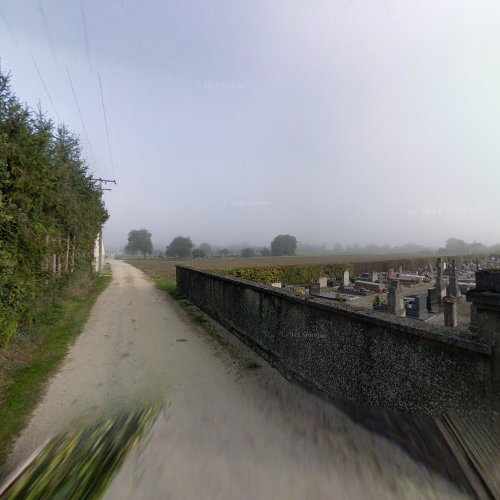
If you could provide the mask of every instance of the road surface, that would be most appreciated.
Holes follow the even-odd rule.
[[[215,323],[194,322],[180,305],[155,288],[142,272],[124,262],[111,261],[113,281],[96,302],[88,322],[57,375],[51,380],[44,398],[35,411],[28,425],[16,443],[8,463],[10,469],[23,460],[48,438],[58,433],[95,423],[105,418],[159,402],[165,405],[147,443],[129,457],[108,490],[107,499],[190,499],[323,498],[346,499],[465,498],[456,487],[412,459],[393,443],[358,426],[336,408],[288,381],[252,351]]]

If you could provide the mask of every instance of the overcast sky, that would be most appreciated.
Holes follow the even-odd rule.
[[[439,247],[450,236],[492,244],[500,241],[500,2],[473,0],[330,0],[306,2],[302,0],[0,0],[0,54],[3,71],[12,71],[12,85],[19,98],[34,108],[39,100],[48,114],[65,122],[80,135],[89,164],[96,175],[117,179],[118,186],[104,196],[111,217],[104,230],[108,247],[124,246],[129,229],[149,228],[155,245],[159,249],[180,233],[200,242],[268,244],[276,234],[292,233],[300,242],[402,244],[409,241]],[[114,168],[109,154],[97,75],[101,76]],[[92,146],[85,137],[68,79],[68,68]],[[36,65],[45,81],[52,103],[38,75]]]

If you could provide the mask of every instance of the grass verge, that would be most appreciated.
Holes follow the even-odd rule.
[[[66,299],[40,314],[31,330],[13,338],[8,347],[0,351],[0,468],[4,464],[14,439],[24,427],[34,408],[41,398],[45,383],[56,371],[65,357],[72,343],[80,333],[98,296],[108,285],[112,279],[110,275],[102,275],[97,277],[90,291],[85,295]]]
[[[181,300],[182,296],[177,289],[176,283],[165,278],[155,275],[149,275],[154,281],[157,288],[168,293],[170,296],[176,300]]]

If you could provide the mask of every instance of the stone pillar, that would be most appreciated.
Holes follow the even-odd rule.
[[[402,317],[406,316],[406,312],[404,304],[404,298],[403,291],[401,285],[399,281],[392,281],[391,286],[389,290],[388,297],[388,304],[387,311],[397,316]]]
[[[500,343],[500,270],[484,270],[476,272],[476,288],[467,292],[467,301],[472,303],[471,326],[475,327],[480,337],[486,340],[492,340]]]
[[[494,378],[496,386],[496,390],[500,392],[500,270],[482,270],[476,272],[476,288],[468,291],[466,295],[467,301],[472,303],[471,318],[471,322],[470,329],[476,333],[478,339],[493,343],[494,349]]]
[[[458,277],[456,271],[456,264],[455,260],[452,260],[452,261],[449,272],[449,290],[448,295],[451,297],[455,297],[457,298],[461,296],[461,294],[458,281]]]
[[[442,266],[441,268],[442,263],[441,258],[438,258],[436,264],[437,273],[436,276],[436,282],[435,289],[436,287],[438,305],[441,307],[442,305],[442,300],[445,294],[445,286],[444,281],[442,277]]]
[[[444,326],[449,327],[456,328],[458,325],[457,297],[447,297],[449,296],[443,298],[444,320]]]

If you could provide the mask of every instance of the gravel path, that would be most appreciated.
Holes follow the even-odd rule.
[[[290,383],[248,348],[213,322],[207,323],[218,331],[211,334],[192,322],[182,308],[155,288],[139,270],[121,261],[111,261],[113,282],[97,301],[85,329],[72,348],[64,365],[50,383],[44,399],[36,409],[29,424],[16,443],[8,463],[11,468],[23,460],[46,439],[58,433],[157,402],[166,404],[146,445],[130,456],[108,491],[107,499],[163,498],[184,499],[326,498],[345,499],[463,498],[456,488],[415,461],[389,441],[358,426],[336,408]]]

